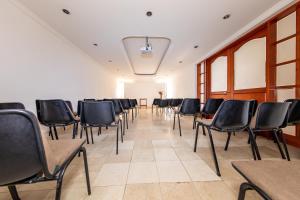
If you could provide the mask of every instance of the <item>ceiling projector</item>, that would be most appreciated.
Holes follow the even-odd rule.
[[[152,52],[152,47],[148,40],[148,37],[146,37],[146,41],[145,46],[144,46],[141,48],[140,49],[142,55],[150,55]]]
[[[147,55],[152,53],[152,47],[149,43],[149,46],[145,46],[140,49],[142,55]]]

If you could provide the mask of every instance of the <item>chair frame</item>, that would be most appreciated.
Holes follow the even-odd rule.
[[[240,186],[238,198],[238,200],[244,200],[245,198],[246,192],[249,190],[255,190],[260,196],[266,200],[272,200],[272,198],[265,192],[260,188],[251,182],[236,166],[232,165],[235,170],[245,178],[247,182],[243,182]]]
[[[90,128],[90,131],[92,144],[94,144],[94,142],[92,128],[95,127],[99,128],[99,132],[101,132],[101,127],[116,127],[116,153],[118,156],[119,148],[119,126],[121,130],[121,141],[123,144],[123,135],[125,127],[122,126],[122,122],[119,118],[118,121],[115,121],[115,124],[109,124],[111,125],[103,124],[91,124],[83,123],[80,121],[81,128],[80,133],[80,138],[82,138],[83,130],[84,129],[86,134],[87,142],[88,145],[89,143],[88,130],[86,129]],[[81,114],[83,114],[83,111],[81,110]],[[108,101],[111,102],[113,105],[113,102],[112,101]],[[84,107],[82,105],[81,109]],[[116,114],[114,113],[113,113],[114,115]]]
[[[42,168],[42,172],[31,177],[13,183],[2,185],[0,186],[7,186],[11,195],[14,200],[20,200],[16,187],[16,185],[27,184],[31,184],[40,182],[53,181],[57,181],[55,200],[60,200],[61,196],[61,193],[63,178],[66,170],[69,165],[76,156],[78,154],[81,152],[83,153],[83,158],[85,170],[87,189],[88,195],[91,195],[91,190],[89,174],[87,158],[87,155],[85,147],[81,146],[69,156],[61,166],[52,174],[48,171],[47,162],[45,155],[45,151],[41,143],[41,135],[40,130],[37,124],[38,123],[33,114],[29,114],[29,112],[25,111],[15,111],[17,110],[7,111],[4,112],[17,114],[22,115],[30,120],[33,126],[34,131],[36,135],[36,137],[40,138],[37,142],[38,147],[40,152]]]
[[[213,126],[213,122],[210,124],[206,124],[200,121],[197,122],[196,132],[195,139],[194,148],[194,152],[198,151],[197,150],[197,146],[199,133],[199,127],[202,126],[203,133],[205,136],[205,128],[207,129],[209,137],[211,149],[215,166],[217,176],[221,176],[217,157],[214,143],[211,130],[214,130],[220,132],[225,132],[229,134],[229,136],[226,142],[226,146],[228,147],[228,142],[229,144],[230,137],[233,132],[244,131],[246,130],[249,134],[251,146],[251,148],[254,160],[259,159],[257,160],[261,160],[261,157],[259,152],[258,147],[255,140],[253,131],[252,130],[249,126],[250,120],[247,121],[249,121],[247,125],[244,127],[239,127],[241,128],[227,130],[217,129]],[[221,105],[216,114],[214,115],[216,116],[220,110],[220,108],[223,106]],[[226,102],[225,100],[222,104]]]
[[[59,139],[58,136],[56,127],[64,127],[69,125],[73,125],[73,128],[72,139],[74,139],[78,132],[78,123],[80,122],[75,120],[77,119],[74,119],[74,122],[70,123],[63,124],[47,123],[40,119],[40,113],[39,115],[40,110],[39,110],[40,108],[38,107],[39,101],[45,101],[43,100],[36,100],[37,114],[37,115],[39,119],[40,123],[48,127],[49,127],[49,136],[51,136],[51,139],[54,140],[52,129],[53,128],[54,133],[56,141],[57,140]],[[65,105],[67,109],[67,112],[71,114],[72,115],[74,115],[72,111],[64,100],[58,99],[51,99],[54,100],[58,100],[64,102]]]

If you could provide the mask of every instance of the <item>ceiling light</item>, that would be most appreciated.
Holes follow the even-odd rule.
[[[200,46],[197,45],[195,45],[194,48],[196,49]]]
[[[151,17],[152,16],[152,12],[151,11],[147,11],[146,14],[146,16]]]
[[[230,18],[232,16],[230,14],[226,14],[223,18],[225,20]]]
[[[62,9],[63,13],[68,14],[66,15],[70,15],[71,14],[69,10],[65,9]]]

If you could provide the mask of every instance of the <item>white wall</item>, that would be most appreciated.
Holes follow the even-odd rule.
[[[147,104],[148,106],[152,105],[153,100],[154,98],[158,98],[160,97],[158,92],[162,90],[164,95],[163,98],[167,97],[166,96],[166,83],[157,83],[152,79],[146,80],[148,79],[144,80],[136,80],[133,82],[125,82],[124,87],[124,97],[126,98],[130,98],[137,99],[139,104],[139,99],[142,98],[147,98]]]
[[[196,96],[196,66],[194,65],[183,65],[182,68],[170,74],[168,91],[170,91],[170,93],[169,97],[172,98],[195,98]]]
[[[13,1],[5,0],[0,0],[0,66],[1,70],[0,77],[0,89],[1,93],[0,98],[0,102],[17,101],[24,103],[26,108],[35,112],[35,99],[43,99],[58,98],[71,100],[75,106],[78,99],[96,97],[94,98],[111,97],[115,97],[116,78],[99,65],[82,51],[66,40],[28,10]]]
[[[266,87],[266,37],[254,39],[248,42],[238,49],[234,54],[234,88],[235,90],[255,88],[259,88]]]
[[[227,91],[227,56],[219,56],[211,65],[211,91],[214,92]]]

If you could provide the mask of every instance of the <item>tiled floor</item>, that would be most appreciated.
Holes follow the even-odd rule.
[[[86,145],[87,149],[92,190],[92,196],[87,195],[82,158],[76,157],[68,169],[63,182],[62,199],[75,200],[86,200],[90,199],[105,200],[170,200],[222,200],[237,199],[238,190],[243,178],[236,173],[231,166],[231,160],[251,159],[252,155],[247,142],[247,134],[240,133],[233,137],[227,152],[223,150],[227,136],[219,133],[214,134],[215,143],[221,171],[223,177],[216,176],[207,137],[200,134],[197,153],[192,152],[195,132],[192,128],[192,119],[188,117],[182,118],[182,137],[180,137],[178,129],[172,130],[172,114],[157,115],[149,110],[142,109],[133,124],[129,121],[129,128],[126,132],[124,143],[120,144],[119,155],[115,155],[115,129],[103,130],[102,135],[98,136],[94,133],[95,144]],[[53,199],[55,194],[55,182],[50,182],[21,186],[17,187],[23,200],[32,200]],[[258,143],[263,159],[279,159],[279,154],[274,143],[258,136]],[[292,147],[289,147],[293,159],[299,159],[300,151]],[[6,188],[0,188],[0,199],[10,199]],[[64,131],[60,129],[60,138],[71,138],[70,130]],[[249,192],[246,199],[261,199],[253,192]]]

